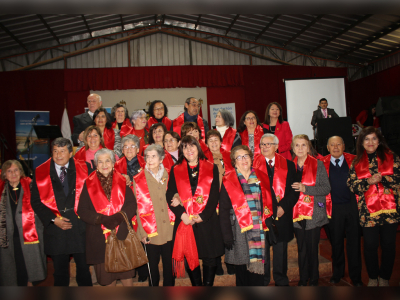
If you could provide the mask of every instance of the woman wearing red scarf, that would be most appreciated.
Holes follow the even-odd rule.
[[[287,159],[291,160],[292,156],[290,151],[291,149],[292,138],[293,136],[291,129],[288,122],[284,121],[283,120],[282,112],[282,108],[280,104],[276,102],[271,102],[268,106],[265,113],[265,118],[264,122],[263,127],[276,136],[279,140],[279,146],[278,153]]]
[[[112,108],[111,112],[111,116],[113,120],[112,125],[112,129],[117,129],[120,133],[121,131],[123,132],[129,130],[132,128],[131,121],[130,123],[129,113],[125,105],[118,103]]]
[[[227,151],[231,151],[235,146],[241,145],[241,140],[240,135],[237,130],[233,128],[235,122],[235,118],[233,117],[232,113],[222,108],[217,114],[215,118],[215,128],[220,134],[223,139],[222,142],[221,148]]]
[[[97,170],[86,179],[80,198],[77,212],[79,216],[86,224],[86,260],[88,264],[93,264],[98,283],[102,285],[108,285],[115,286],[117,278],[121,281],[124,286],[133,286],[132,277],[136,276],[134,270],[120,273],[109,273],[105,271],[105,253],[106,241],[111,229],[117,229],[117,238],[122,241],[127,237],[128,231],[126,223],[119,211],[124,211],[129,219],[132,219],[136,212],[136,201],[132,191],[126,184],[125,178],[118,172],[114,170],[115,159],[114,154],[111,150],[104,148],[97,151],[95,155],[95,163]]]
[[[178,277],[183,276],[186,268],[193,287],[202,285],[201,273],[199,263],[200,258],[203,262],[203,273],[204,285],[209,286],[213,285],[216,269],[216,259],[224,254],[224,248],[220,226],[216,210],[219,198],[219,191],[218,168],[208,161],[204,155],[197,140],[191,136],[186,136],[182,139],[179,150],[180,155],[178,161],[171,171],[166,198],[170,206],[171,211],[175,214],[173,259],[174,267],[174,272]],[[181,201],[181,205],[173,206],[171,201],[178,192]]]
[[[327,217],[326,208],[326,195],[328,195],[331,189],[328,175],[323,163],[309,154],[312,152],[312,145],[307,135],[302,134],[294,136],[292,144],[292,150],[296,156],[293,160],[297,168],[296,181],[292,185],[296,192],[300,192],[299,200],[293,209],[293,215],[294,229],[298,247],[298,260],[300,277],[299,286],[306,286],[310,279],[309,286],[318,286],[319,272],[319,265],[318,254],[320,234],[321,227],[329,222]]]
[[[168,109],[164,102],[160,100],[155,100],[150,104],[148,112],[150,117],[147,123],[146,129],[150,129],[152,125],[158,123],[162,123],[166,126],[167,130],[165,131],[172,131],[172,120],[171,120],[167,117],[168,113]]]
[[[21,164],[16,160],[8,160],[2,166],[1,172],[0,189],[1,196],[0,203],[0,286],[32,286],[33,282],[44,280],[47,275],[47,266],[46,255],[44,254],[43,231],[43,226],[39,218],[35,215],[30,202],[30,187],[31,179],[25,176]]]
[[[360,223],[363,231],[364,241],[364,256],[369,278],[368,286],[389,286],[389,280],[391,276],[396,253],[396,235],[398,224],[400,220],[399,212],[398,187],[400,180],[400,162],[399,157],[390,151],[384,138],[379,130],[371,126],[363,129],[358,137],[356,149],[357,153],[349,172],[348,185],[351,191],[359,196],[358,204]],[[378,250],[379,242],[381,246],[381,265],[379,268]]]
[[[148,142],[149,134],[147,130],[145,129],[147,122],[146,115],[145,111],[141,110],[140,110],[133,112],[131,116],[131,123],[133,124],[133,128],[127,128],[127,126],[125,131],[123,127],[120,132],[121,138],[130,134],[135,135],[140,138],[140,142],[139,155],[143,155],[144,147]]]
[[[242,141],[242,145],[248,146],[255,156],[260,154],[260,146],[259,148],[261,138],[264,133],[268,133],[268,130],[262,127],[258,117],[256,113],[251,110],[247,110],[242,116],[239,123],[238,130]]]
[[[209,149],[207,145],[203,140],[203,138],[201,135],[201,131],[197,123],[193,122],[185,122],[181,128],[181,138],[182,138],[188,135],[192,136],[198,141],[201,148],[203,152],[207,159],[211,162],[214,160],[212,154]]]

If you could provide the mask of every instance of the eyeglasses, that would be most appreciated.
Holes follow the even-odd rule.
[[[273,145],[278,145],[275,143],[262,143],[261,142],[260,147],[267,147],[268,148],[272,146]]]
[[[190,106],[191,104],[191,106],[200,108],[202,106],[199,104],[193,103],[189,103]]]
[[[244,159],[250,159],[250,155],[248,154],[244,154],[246,155],[238,156],[235,158],[237,161],[242,161]]]
[[[130,149],[134,149],[138,147],[135,145],[131,145],[129,146],[123,146],[123,149],[127,150]]]
[[[164,140],[164,143],[172,143],[178,140],[174,139],[173,137],[172,139],[166,140]]]
[[[256,117],[246,117],[245,120],[247,121],[256,120]]]
[[[157,111],[164,111],[164,107],[159,107],[161,108],[155,108],[152,110]]]

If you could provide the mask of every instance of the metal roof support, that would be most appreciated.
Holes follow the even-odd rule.
[[[365,21],[373,15],[371,14],[367,14],[351,24],[335,35],[312,50],[310,53],[311,54],[323,47],[334,40],[350,30],[356,26],[360,24]]]
[[[131,67],[131,49],[130,40],[128,40],[127,42],[127,46],[128,50],[127,48],[128,52],[127,50],[128,54],[127,52],[128,56],[128,67]]]
[[[313,65],[317,67],[318,65],[315,61],[315,60],[310,57],[311,56],[306,56],[311,62]]]
[[[46,50],[42,52],[39,56],[33,63],[34,64],[38,62],[47,52],[49,49],[46,49]]]
[[[358,78],[358,75],[366,69],[366,66],[362,66],[364,67],[361,67],[353,74],[349,80],[349,81],[353,81],[357,76]]]
[[[51,35],[52,35],[59,45],[61,44],[60,41],[56,35],[53,31],[48,24],[40,14],[37,14],[38,17],[42,22],[46,28],[47,28]]]
[[[199,13],[198,18],[195,24],[195,30],[197,30],[197,28],[200,22],[202,15],[200,14]]]
[[[285,47],[302,34],[311,27],[325,15],[319,15],[315,17],[313,21],[307,24],[307,26],[306,26],[291,38],[286,42],[284,43],[284,47]]]
[[[268,47],[262,47],[265,48],[276,58],[280,60],[282,59],[273,51]]]
[[[12,33],[1,23],[0,24],[0,28],[1,28],[12,38],[26,51],[28,51],[27,47]]]
[[[23,67],[21,64],[15,62],[8,59],[4,59],[7,61],[18,66]]]
[[[233,26],[235,22],[236,22],[240,15],[241,14],[237,14],[226,31],[225,35],[227,35]]]
[[[125,25],[123,19],[122,14],[119,14],[121,25],[122,31],[126,30],[125,29]]]
[[[95,40],[94,39],[90,41],[82,48],[86,48],[90,46]]]
[[[279,14],[277,15],[274,16],[274,17],[266,26],[257,36],[254,41],[257,41],[270,27],[280,16]]]
[[[93,37],[92,33],[86,19],[84,15],[82,14],[81,16],[86,27],[88,32],[89,33],[91,37]]]

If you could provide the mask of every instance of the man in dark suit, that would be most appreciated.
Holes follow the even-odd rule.
[[[329,118],[337,118],[339,117],[334,110],[334,109],[327,108],[328,104],[328,103],[327,99],[323,98],[319,100],[319,105],[320,109],[314,111],[313,114],[311,122],[313,129],[315,129],[317,125],[318,119]]]
[[[102,104],[101,96],[97,94],[90,94],[87,99],[88,107],[88,111],[82,114],[74,116],[73,119],[74,129],[71,137],[74,144],[79,144],[79,141],[83,142],[83,133],[85,129],[91,125],[92,125],[93,119],[93,115],[94,113]]]
[[[276,244],[271,244],[268,238],[265,239],[265,247],[266,251],[265,260],[265,265],[264,285],[269,285],[270,281],[270,245],[273,249],[273,278],[276,286],[289,286],[289,281],[287,275],[287,252],[288,242],[292,240],[294,236],[293,221],[293,209],[299,197],[299,192],[295,192],[291,185],[294,184],[296,171],[294,163],[286,159],[282,156],[276,153],[279,146],[279,140],[275,135],[267,133],[262,136],[260,144],[261,154],[254,159],[253,167],[261,170],[268,174],[270,182],[273,205],[273,216],[278,235]]]
[[[345,274],[345,263],[344,242],[346,236],[346,249],[347,255],[349,276],[355,286],[363,286],[361,279],[361,258],[360,241],[359,218],[356,196],[350,191],[347,185],[347,180],[350,166],[355,156],[344,152],[345,146],[343,139],[338,136],[333,136],[328,141],[327,147],[330,154],[324,157],[323,161],[328,173],[331,186],[331,192],[330,194],[332,210],[328,209],[328,216],[330,215],[329,229],[332,248],[332,257],[333,275],[330,280],[330,283],[334,284],[338,283]],[[329,194],[327,200],[327,208],[329,201]]]
[[[54,286],[69,286],[69,281],[70,277],[69,270],[70,256],[72,255],[76,264],[76,280],[79,286],[91,286],[92,282],[89,267],[86,263],[85,250],[85,223],[79,219],[75,212],[76,190],[83,186],[83,182],[87,176],[87,167],[83,167],[72,158],[72,145],[69,139],[62,138],[57,138],[52,143],[52,158],[36,168],[31,190],[31,203],[32,207],[44,225],[44,253],[52,257],[54,268]]]

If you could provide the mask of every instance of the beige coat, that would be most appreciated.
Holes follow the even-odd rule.
[[[166,178],[164,184],[158,182],[147,170],[143,170],[145,173],[146,180],[148,187],[155,214],[158,235],[150,238],[150,243],[156,245],[162,245],[172,240],[173,234],[173,226],[169,220],[168,210],[168,206],[166,198],[166,193],[168,178],[168,173],[164,170],[163,178]],[[137,211],[137,216],[138,228],[137,232],[140,238],[141,239],[148,236],[144,230]],[[133,182],[134,192],[136,198],[136,184],[137,183]]]

